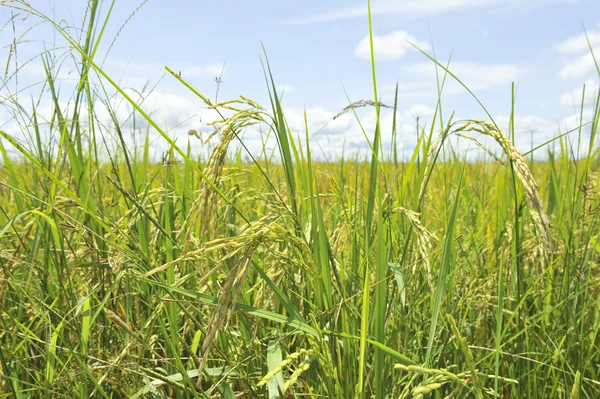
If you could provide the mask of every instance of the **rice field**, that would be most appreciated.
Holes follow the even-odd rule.
[[[375,64],[372,53],[373,99],[351,104],[346,111],[359,118],[358,105],[377,110],[377,129],[364,132],[369,157],[344,156],[329,161],[314,155],[308,128],[298,133],[289,129],[266,52],[263,57],[268,105],[243,97],[216,103],[172,69],[166,71],[221,116],[214,123],[213,146],[207,155],[193,154],[190,144],[175,143],[139,104],[96,63],[96,50],[106,21],[93,13],[99,2],[91,0],[83,38],[75,38],[49,18],[17,0],[0,6],[23,10],[55,27],[80,61],[80,83],[67,108],[58,98],[51,64],[46,64],[45,93],[53,102],[51,123],[38,124],[35,104],[22,104],[31,140],[0,129],[0,398],[600,398],[600,297],[599,186],[600,156],[596,139],[600,107],[575,131],[557,132],[553,140],[525,153],[514,147],[514,118],[506,129],[490,119],[455,119],[449,104],[438,102],[434,120],[420,128],[417,148],[404,159],[382,141]],[[115,113],[109,128],[96,119],[98,80],[117,92],[147,125],[146,142],[133,148]],[[244,130],[264,125],[277,144],[274,155],[248,153],[244,144]],[[153,159],[147,142],[151,130],[159,133],[169,149],[162,160]],[[481,158],[468,159],[455,144],[459,139],[484,148]],[[103,131],[114,131],[115,147],[103,145]],[[435,59],[443,80],[456,78]]]

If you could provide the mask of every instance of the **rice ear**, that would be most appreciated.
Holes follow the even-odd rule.
[[[527,197],[531,205],[530,213],[537,231],[542,240],[544,258],[552,250],[552,246],[549,229],[550,226],[548,217],[543,210],[543,205],[538,190],[538,186],[533,176],[521,154],[510,141],[495,124],[481,120],[473,119],[468,121],[452,132],[460,132],[465,131],[474,132],[491,137],[501,146],[504,152],[510,160],[516,174],[523,186]]]

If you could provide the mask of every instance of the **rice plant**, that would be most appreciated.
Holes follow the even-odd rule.
[[[55,85],[60,64],[47,52],[39,55],[45,68],[42,94],[52,106],[49,120],[42,122],[38,104],[2,98],[20,120],[20,132],[0,131],[0,398],[191,398],[546,398],[600,398],[600,331],[599,157],[596,139],[600,109],[597,101],[591,119],[580,121],[590,141],[586,151],[573,151],[580,142],[566,140],[578,131],[557,132],[555,139],[531,151],[546,152],[547,161],[531,161],[514,146],[514,86],[511,123],[505,130],[493,120],[443,118],[441,99],[432,123],[419,126],[417,148],[404,159],[382,142],[380,108],[397,109],[397,92],[393,107],[380,102],[371,40],[373,98],[352,102],[339,113],[351,113],[362,127],[357,107],[374,107],[378,119],[374,131],[363,130],[369,156],[327,160],[315,155],[305,113],[305,132],[290,129],[265,49],[262,59],[268,104],[262,105],[246,97],[215,101],[168,66],[166,75],[192,92],[215,116],[208,154],[195,154],[191,145],[201,134],[190,130],[188,143],[177,143],[145,109],[144,104],[104,71],[99,53],[114,2],[106,13],[98,13],[99,1],[90,0],[79,36],[23,1],[3,2],[0,7],[50,25],[68,45],[68,56],[76,59],[78,84],[66,105]],[[131,106],[135,130],[144,129],[143,142],[133,145],[114,107],[109,92]],[[277,144],[273,152],[252,153],[244,142],[246,130],[259,127]],[[464,140],[484,149],[484,156],[472,161],[450,139]],[[449,66],[424,53],[440,71],[440,99],[445,80],[460,80]],[[167,149],[158,159],[150,153],[150,135],[155,132]],[[100,117],[100,107],[108,113],[112,126]]]

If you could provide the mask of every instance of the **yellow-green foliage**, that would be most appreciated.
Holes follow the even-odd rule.
[[[137,111],[171,146],[164,162],[152,162],[148,140],[138,148],[126,148],[122,139],[111,156],[97,156],[101,141],[92,139],[93,108],[83,131],[74,128],[83,108],[95,106],[82,98],[100,94],[91,79],[101,80],[123,97],[126,93],[93,62],[104,22],[93,16],[82,44],[56,25],[89,71],[81,70],[81,95],[65,110],[51,90],[56,122],[50,126],[54,148],[28,147],[6,132],[0,130],[0,398],[103,397],[385,398],[411,397],[600,398],[600,330],[599,155],[595,144],[596,124],[587,125],[593,145],[577,160],[564,136],[534,152],[547,160],[534,162],[529,153],[520,154],[511,141],[513,131],[502,132],[492,121],[440,119],[443,114],[438,106],[435,125],[422,128],[415,152],[402,162],[381,143],[379,132],[364,132],[371,149],[367,157],[324,161],[314,156],[309,139],[312,132],[290,132],[266,58],[265,69],[272,104],[264,108],[247,98],[214,104],[176,73],[171,74],[223,117],[213,124],[217,142],[208,158],[195,158],[189,149],[178,147],[136,103]],[[260,123],[277,142],[276,157],[249,155],[241,145],[245,128]],[[465,137],[482,147],[482,135],[495,139],[494,156],[467,161],[449,138]],[[356,106],[378,106],[377,101],[364,100]],[[43,137],[35,124],[32,137]],[[31,8],[32,17],[48,19]]]

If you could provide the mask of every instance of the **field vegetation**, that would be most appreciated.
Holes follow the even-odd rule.
[[[191,146],[177,143],[99,66],[97,50],[111,12],[100,13],[98,0],[89,4],[81,37],[22,2],[3,2],[2,7],[52,25],[79,61],[78,85],[66,107],[55,85],[56,65],[47,53],[41,54],[45,69],[44,95],[52,101],[51,122],[39,124],[36,104],[17,104],[24,123],[22,134],[0,130],[0,397],[5,398],[378,398],[600,398],[600,327],[599,156],[596,136],[600,106],[574,131],[560,132],[549,142],[522,154],[514,146],[514,117],[504,131],[489,115],[488,120],[456,119],[448,105],[437,104],[435,118],[420,128],[417,148],[405,159],[396,152],[397,128],[394,124],[392,146],[381,139],[375,61],[372,56],[373,99],[357,104],[375,107],[378,119],[376,131],[364,131],[369,157],[345,156],[327,161],[314,155],[309,132],[289,129],[266,54],[262,57],[270,103],[263,106],[245,97],[216,103],[172,69],[166,71],[222,117],[214,123],[213,147],[207,157],[192,153]],[[139,125],[147,126],[146,143],[133,148],[115,112],[110,127],[97,117],[96,106],[112,110],[106,93],[112,90],[136,109]],[[277,145],[274,153],[250,154],[244,144],[244,130],[257,125],[265,126]],[[169,147],[162,160],[154,159],[149,149],[149,131],[158,132]],[[455,140],[487,148],[478,159],[467,159]],[[440,93],[446,80],[457,79],[447,67],[424,53],[438,66]],[[106,145],[108,129],[115,134],[116,146]],[[346,111],[360,116],[352,103]]]

